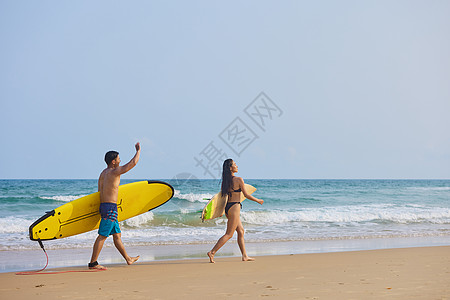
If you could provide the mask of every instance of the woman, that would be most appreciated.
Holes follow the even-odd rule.
[[[244,230],[240,218],[240,212],[242,205],[240,202],[241,194],[242,192],[246,198],[261,204],[265,201],[256,198],[247,193],[243,179],[239,177],[235,177],[234,174],[238,172],[238,168],[235,162],[231,159],[226,159],[223,164],[222,180],[221,191],[222,195],[228,195],[228,200],[225,209],[225,213],[228,219],[226,232],[218,241],[211,251],[207,253],[211,263],[214,263],[214,254],[231,238],[236,230],[238,237],[237,239],[239,247],[242,254],[242,261],[253,261],[254,259],[248,256],[245,249],[244,236]]]

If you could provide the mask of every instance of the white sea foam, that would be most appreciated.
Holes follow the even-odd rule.
[[[203,193],[199,194],[193,193],[182,194],[180,191],[176,190],[175,189],[174,197],[179,199],[186,200],[192,203],[199,202],[203,203],[207,203],[214,195],[209,193]]]
[[[280,224],[296,222],[325,222],[340,223],[383,222],[390,222],[402,224],[418,222],[419,223],[450,224],[450,209],[446,208],[430,208],[413,206],[409,206],[396,207],[392,205],[361,205],[359,206],[344,206],[316,208],[303,208],[296,211],[245,211],[241,212],[242,221],[249,224],[260,225]]]
[[[7,216],[9,217],[0,218],[0,233],[19,233],[28,232],[28,229],[32,221],[28,220],[29,219],[20,218],[12,216]]]
[[[180,207],[180,210],[181,214],[187,214],[197,211],[192,209],[182,208]]]
[[[194,239],[202,240],[206,237],[212,237],[216,238],[223,234],[224,234],[224,228],[192,227],[186,227],[182,228],[178,227],[161,226],[157,227],[145,229],[139,229],[125,232],[126,237],[143,238],[146,240],[151,239],[157,239],[160,241],[186,241]]]
[[[145,213],[123,221],[124,224],[131,227],[139,227],[153,220],[154,218],[154,216],[152,212],[149,212]]]
[[[57,195],[55,196],[47,197],[43,196],[39,197],[42,199],[53,200],[55,201],[68,202],[75,200],[82,197],[87,196],[85,195],[80,195],[76,196],[72,195]]]
[[[184,227],[186,228],[163,226],[159,226],[145,229],[139,228],[132,229],[128,228],[126,229],[122,228],[122,239],[128,245],[140,245],[181,244],[194,244],[210,243],[216,241],[225,231],[224,227],[218,228]],[[85,248],[92,247],[98,232],[95,230],[90,232],[66,238],[63,240],[52,240],[44,242],[46,249],[58,249]],[[36,248],[36,243],[25,239],[27,235],[23,234],[21,240],[9,241],[0,246],[0,250],[27,249]],[[105,246],[112,244],[111,238],[106,241]]]

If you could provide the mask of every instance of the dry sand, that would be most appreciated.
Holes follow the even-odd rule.
[[[306,254],[279,256],[260,256],[253,262],[241,262],[239,257],[227,258],[216,257],[216,264],[210,264],[205,252],[205,259],[138,263],[132,266],[120,265],[110,265],[107,271],[91,273],[68,273],[47,275],[17,275],[13,273],[0,273],[0,299],[136,299],[260,299],[418,299],[450,299],[450,246],[435,247],[410,248],[331,253]],[[69,270],[86,270],[81,267],[76,267]]]

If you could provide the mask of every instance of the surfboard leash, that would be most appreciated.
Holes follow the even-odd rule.
[[[92,272],[105,271],[106,269],[83,270],[78,270],[58,271],[52,271],[42,272],[48,267],[49,259],[48,255],[41,240],[39,239],[37,240],[44,253],[46,257],[46,264],[44,268],[40,270],[34,271],[18,272],[14,274],[19,275],[42,275],[59,274],[66,273],[85,272]]]

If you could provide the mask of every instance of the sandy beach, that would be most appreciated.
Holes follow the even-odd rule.
[[[299,299],[450,299],[450,246],[438,246],[436,247],[425,247],[326,253],[267,256],[258,256],[254,262],[241,262],[239,257],[216,258],[216,264],[210,264],[207,258],[138,263],[131,266],[120,264],[108,265],[108,271],[89,273],[82,272],[42,275],[17,275],[13,273],[0,273],[0,299],[181,299],[213,298],[218,299],[254,299],[258,298]],[[58,269],[59,271],[85,270],[84,266]]]

